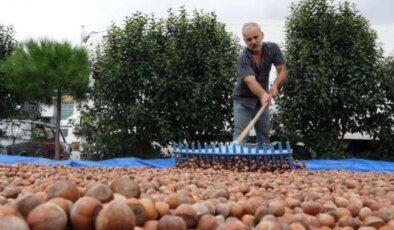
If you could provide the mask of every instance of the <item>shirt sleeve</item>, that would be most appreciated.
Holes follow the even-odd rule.
[[[256,75],[255,74],[252,68],[251,63],[251,62],[244,53],[242,53],[238,56],[237,63],[237,71],[239,75],[240,78],[243,79],[247,76],[254,75]]]
[[[276,43],[273,43],[272,45],[273,57],[273,61],[272,63],[276,66],[281,64],[285,64],[286,62],[284,56],[279,47]]]

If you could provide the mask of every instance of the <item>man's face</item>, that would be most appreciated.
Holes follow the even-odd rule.
[[[251,25],[245,28],[243,32],[243,38],[247,47],[253,51],[259,51],[261,47],[262,43],[263,36],[261,31],[258,27]]]

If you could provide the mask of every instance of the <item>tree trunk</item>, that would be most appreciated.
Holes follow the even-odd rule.
[[[342,149],[342,147],[344,143],[344,137],[346,133],[344,130],[341,134],[341,137],[337,146],[336,147],[336,152],[339,153]]]
[[[57,95],[56,104],[56,125],[55,142],[55,154],[54,158],[55,160],[59,160],[60,144],[59,140],[60,132],[60,127],[61,109],[61,95],[59,94]]]

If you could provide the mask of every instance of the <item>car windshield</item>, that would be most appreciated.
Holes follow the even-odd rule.
[[[29,123],[16,121],[0,121],[0,137],[8,137],[28,140],[30,138],[31,134],[30,127],[31,127]]]
[[[66,128],[61,128],[61,131],[62,133],[65,137],[68,136],[68,129]]]

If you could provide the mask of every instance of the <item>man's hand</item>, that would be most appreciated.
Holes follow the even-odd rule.
[[[259,98],[261,105],[265,105],[269,106],[271,105],[272,97],[268,92],[264,90],[261,86],[256,80],[254,75],[252,75],[245,77],[244,80],[247,85],[252,92]]]
[[[276,84],[273,84],[270,89],[269,91],[269,95],[270,94],[272,98],[277,98],[275,97],[279,96],[279,92],[278,88]]]
[[[277,72],[278,74],[276,79],[269,90],[270,95],[274,98],[278,96],[279,96],[279,91],[285,82],[287,78],[287,68],[285,64],[281,64],[276,66]]]
[[[270,106],[272,103],[272,98],[271,94],[266,93],[265,91],[260,97],[260,102],[262,106],[265,105]]]

